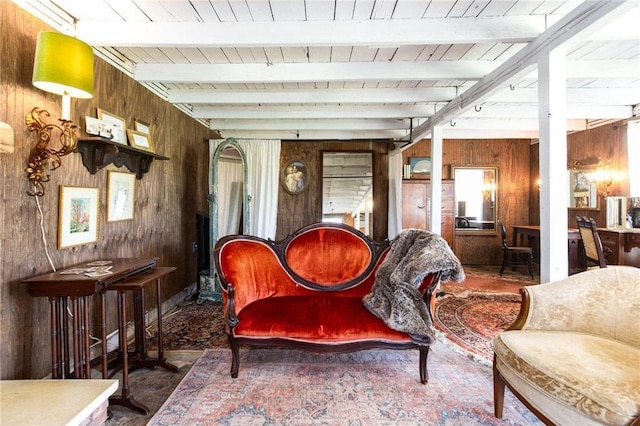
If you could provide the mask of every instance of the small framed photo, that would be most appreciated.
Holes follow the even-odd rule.
[[[431,158],[425,157],[410,157],[409,160],[411,174],[431,174]]]
[[[135,174],[115,171],[108,171],[107,194],[107,222],[130,220],[134,219],[135,185]]]
[[[129,145],[133,147],[151,152],[155,152],[154,151],[150,137],[148,134],[135,130],[127,129],[127,133],[129,142]]]
[[[98,231],[99,199],[99,188],[83,187],[60,186],[59,192],[59,206],[58,249],[87,244],[97,241]]]
[[[301,160],[293,160],[286,163],[281,172],[281,183],[286,192],[290,194],[298,194],[306,189],[308,182],[308,175],[306,166]]]
[[[117,143],[127,145],[126,130],[126,124],[124,119],[116,115],[103,110],[97,107],[97,118],[112,125],[111,134],[112,135],[111,140]]]
[[[134,119],[134,130],[150,135],[151,133],[150,131],[151,125],[145,122],[138,119]]]

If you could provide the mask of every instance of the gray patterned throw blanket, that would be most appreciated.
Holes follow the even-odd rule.
[[[418,289],[426,275],[441,272],[441,282],[452,281],[460,282],[466,279],[461,263],[441,236],[424,230],[410,229],[402,232],[392,243],[389,252],[377,271],[371,292],[363,298],[364,305],[372,313],[383,320],[390,328],[407,333],[418,344],[428,346],[435,341],[435,332],[427,305],[422,298]]]

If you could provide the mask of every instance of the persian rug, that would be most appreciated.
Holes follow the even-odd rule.
[[[521,294],[489,293],[476,293],[467,291],[456,295],[449,294],[436,300],[434,314],[434,325],[438,331],[442,332],[446,338],[468,353],[471,357],[486,364],[491,363],[493,355],[492,344],[493,338],[510,326],[516,319],[520,310]]]
[[[192,301],[188,301],[174,308],[163,317],[163,350],[201,350],[218,347],[229,347],[222,314],[222,302],[205,301],[200,304]],[[157,324],[155,323],[147,328],[147,338],[146,345],[149,350],[157,350]]]
[[[492,379],[491,369],[452,351],[449,347],[436,343],[429,356],[429,384],[420,384],[418,369],[418,351],[371,350],[342,354],[314,354],[288,349],[263,349],[241,350],[239,378],[233,379],[229,375],[231,356],[229,349],[214,349],[205,351],[157,413],[149,421],[148,425],[310,425],[315,424],[348,425],[542,425],[517,399],[507,392],[503,420],[493,416]]]

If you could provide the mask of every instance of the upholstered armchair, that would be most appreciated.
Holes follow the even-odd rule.
[[[537,416],[547,424],[570,425],[640,425],[640,268],[613,267],[586,271],[555,282],[521,288],[523,299],[520,315],[513,325],[494,339],[494,405],[496,417],[502,418],[505,385]]]

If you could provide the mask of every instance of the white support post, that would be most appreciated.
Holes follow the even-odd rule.
[[[558,280],[568,276],[568,252],[567,195],[568,191],[567,172],[566,100],[566,61],[564,49],[558,48],[540,57],[538,64],[539,122],[540,129],[539,134],[540,214],[540,273],[541,283]]]
[[[430,195],[431,202],[430,205],[430,230],[435,233],[442,234],[442,181],[443,131],[441,126],[436,126],[432,129],[431,146],[431,152]]]

